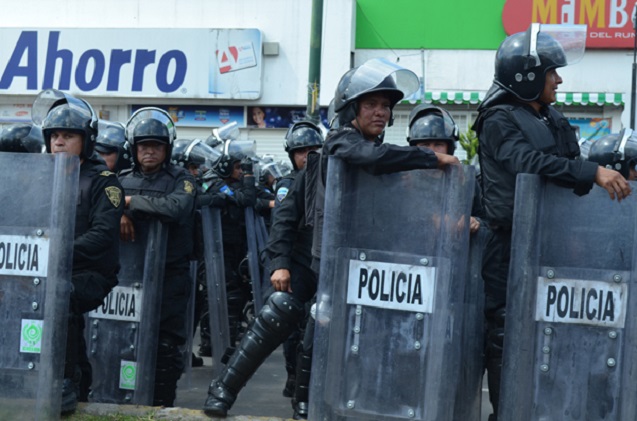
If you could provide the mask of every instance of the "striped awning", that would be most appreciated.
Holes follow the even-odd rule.
[[[557,92],[557,104],[562,105],[599,105],[597,106],[610,105],[619,106],[624,105],[624,93],[593,93],[571,92]],[[426,91],[424,102],[438,104],[479,104],[484,98],[486,91]],[[423,102],[418,94],[414,94],[408,99],[401,102],[405,104],[414,104]]]

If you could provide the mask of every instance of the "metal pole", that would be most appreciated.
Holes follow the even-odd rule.
[[[635,128],[636,101],[637,93],[637,4],[636,2],[633,12],[633,27],[635,32],[633,54],[632,77],[631,91],[630,126],[631,130]]]
[[[310,46],[309,74],[308,79],[308,96],[306,112],[306,118],[316,124],[320,123],[319,108],[320,80],[321,58],[322,35],[323,13],[323,0],[312,0],[312,14],[311,23]]]

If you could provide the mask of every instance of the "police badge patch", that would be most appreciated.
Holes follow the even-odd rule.
[[[192,183],[191,182],[186,180],[185,182],[184,180],[184,189],[186,192],[186,193],[190,194],[194,191],[194,187]]]
[[[120,205],[122,197],[122,192],[118,187],[110,186],[105,188],[105,192],[108,198],[113,205],[116,209]]]
[[[277,194],[276,196],[278,201],[281,202],[282,202],[285,197],[287,196],[289,189],[286,187],[282,187],[277,190]]]

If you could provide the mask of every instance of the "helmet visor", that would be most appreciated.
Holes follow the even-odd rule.
[[[403,93],[404,97],[408,97],[419,89],[419,80],[415,73],[383,58],[376,58],[367,61],[356,69],[344,93],[347,98],[357,98],[370,91],[379,90],[379,85],[390,76],[395,85],[395,89],[399,90]]]
[[[230,140],[225,143],[224,150],[224,154],[234,157],[245,157],[256,158],[256,141],[252,140]]]
[[[84,101],[54,89],[48,89],[39,93],[34,102],[32,108],[32,120],[34,124],[41,126],[51,110],[59,106],[64,105],[75,112],[67,113],[77,120],[72,122],[74,126],[80,128],[85,126],[87,121],[91,121],[93,117],[91,110]]]
[[[205,143],[200,139],[195,139],[187,146],[184,155],[187,162],[199,163],[199,165],[203,165],[207,168],[211,168],[213,164],[221,157],[221,152],[217,149],[211,147]]]
[[[532,24],[527,31],[527,39],[529,43],[529,56],[535,59],[536,65],[542,64],[539,57],[538,50],[540,48],[546,49],[547,48],[556,50],[554,51],[544,51],[545,54],[551,57],[560,57],[564,55],[566,62],[562,65],[571,65],[580,61],[584,55],[585,49],[587,29],[587,25],[561,24]],[[548,35],[557,42],[549,46],[543,45],[539,34],[543,34]],[[557,50],[561,48],[561,52]]]
[[[230,140],[235,140],[239,138],[240,133],[237,122],[231,122],[213,130],[213,135],[217,138],[223,141]]]
[[[176,131],[173,120],[167,112],[161,109],[153,107],[147,107],[137,110],[131,117],[127,123],[126,128],[126,136],[128,140],[132,140],[135,136],[135,129],[138,124],[146,120],[155,120],[161,123],[167,128],[169,135],[168,143],[172,144],[176,137]],[[144,136],[152,137],[152,133],[148,133]]]

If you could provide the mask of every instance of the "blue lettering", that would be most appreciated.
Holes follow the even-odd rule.
[[[123,65],[131,62],[131,50],[126,50],[116,49],[111,51],[111,57],[110,59],[107,86],[106,91],[117,91],[119,87],[120,72]]]
[[[159,90],[166,93],[173,92],[179,88],[183,83],[185,78],[187,67],[187,60],[185,55],[182,51],[176,50],[170,50],[161,57],[159,62],[156,74],[156,83]],[[175,61],[175,74],[172,83],[168,83],[167,76],[168,66],[173,58]]]
[[[156,50],[137,50],[136,53],[134,68],[132,86],[132,91],[142,91],[143,88],[144,70],[147,66],[155,62],[155,58]]]
[[[72,51],[64,49],[58,50],[58,44],[60,33],[59,31],[51,31],[49,37],[46,58],[44,75],[42,89],[46,89],[53,88],[53,84],[57,59],[62,59],[62,65],[57,89],[64,90],[68,90],[70,87],[71,71],[73,56]]]
[[[105,68],[105,59],[101,51],[94,49],[90,49],[83,53],[80,58],[76,69],[75,76],[76,84],[81,91],[92,91],[98,87],[102,79]],[[93,74],[91,79],[87,81],[87,70],[88,64],[91,59],[93,60],[94,64]]]
[[[9,89],[15,77],[26,77],[27,89],[32,90],[37,90],[37,31],[23,31],[18,39],[16,45],[0,80],[0,89]],[[27,54],[27,61],[24,67],[19,65],[25,53]]]

